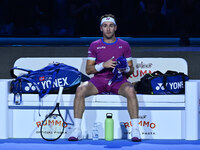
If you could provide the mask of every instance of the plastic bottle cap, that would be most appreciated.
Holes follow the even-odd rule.
[[[107,113],[106,116],[108,118],[112,118],[113,114],[111,113]]]

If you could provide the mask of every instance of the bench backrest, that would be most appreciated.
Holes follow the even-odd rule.
[[[188,66],[186,61],[182,58],[133,58],[134,69],[135,67],[134,73],[130,76],[129,81],[134,82],[134,81],[138,81],[144,74],[153,72],[158,70],[164,73],[168,70],[174,70],[172,71],[182,72],[186,74],[188,74]],[[58,57],[33,57],[27,58],[29,57],[25,58],[21,58],[17,59],[14,65],[15,66],[19,67],[33,70],[37,70],[42,68],[46,66],[50,63],[57,62],[64,63],[68,65],[72,66],[78,69],[83,73],[86,74],[85,71],[86,64],[87,58],[85,57]],[[22,73],[21,71],[15,70],[14,74],[18,75]]]

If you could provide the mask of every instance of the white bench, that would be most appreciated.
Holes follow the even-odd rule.
[[[137,94],[140,112],[139,110],[140,121],[139,125],[141,133],[143,139],[180,139],[195,140],[199,139],[199,125],[198,121],[199,113],[199,95],[200,87],[199,80],[191,81],[186,82],[186,95],[147,95]],[[22,98],[23,102],[20,106],[13,103],[13,94],[9,93],[9,88],[10,80],[6,80],[0,79],[0,86],[1,92],[0,97],[2,104],[0,107],[0,112],[3,116],[2,122],[0,125],[0,139],[9,138],[40,138],[39,129],[41,122],[46,114],[48,112],[54,107],[56,94],[50,94],[44,97],[42,103],[39,103],[38,94],[23,94]],[[91,138],[92,130],[92,126],[94,122],[99,122],[99,132],[100,138],[104,138],[104,131],[103,133],[104,126],[105,114],[109,112],[113,113],[113,118],[115,122],[115,132],[114,137],[115,139],[130,138],[130,133],[131,125],[129,116],[127,110],[127,103],[124,97],[117,95],[97,95],[86,98],[86,109],[83,118],[82,128],[84,137],[87,138]],[[165,72],[168,70],[174,70],[188,74],[187,62],[181,58],[133,58],[135,70],[134,74],[128,80],[132,82],[139,80],[144,74],[158,70]],[[78,68],[81,72],[85,73],[86,59],[88,58],[20,58],[15,62],[14,66],[35,70],[43,67],[53,62],[61,62]],[[74,94],[63,94],[63,100],[61,103],[62,113],[65,118],[68,125],[65,130],[66,131],[61,138],[67,138],[72,130],[73,122],[73,106]],[[15,71],[15,74],[20,74],[20,71]],[[40,112],[41,116],[38,115]]]

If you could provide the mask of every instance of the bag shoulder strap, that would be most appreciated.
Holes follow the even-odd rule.
[[[158,71],[155,71],[150,75],[155,76],[163,75],[163,73],[157,70]]]
[[[168,75],[175,75],[180,74],[178,72],[170,70],[167,70],[165,74]]]
[[[16,78],[18,77],[14,74],[14,70],[21,70],[29,73],[32,72],[33,72],[33,70],[21,68],[15,67],[13,67],[10,71],[10,73],[11,77]]]

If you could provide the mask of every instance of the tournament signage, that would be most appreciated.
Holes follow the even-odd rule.
[[[183,136],[182,130],[184,130],[180,127],[183,122],[181,119],[183,114],[181,111],[175,111],[177,110],[172,111],[152,110],[140,110],[140,117],[139,126],[142,139],[183,139],[182,134]],[[19,111],[17,110],[13,110],[13,118],[26,118],[26,121],[21,122],[17,119],[13,119],[13,138],[41,138],[40,132],[40,128],[42,123],[42,121],[46,114],[50,110],[40,110],[41,117],[39,116],[37,111],[33,110],[23,110]],[[83,138],[87,138],[92,139],[92,131],[94,122],[98,122],[98,131],[100,139],[104,139],[104,129],[105,115],[108,111],[108,110],[86,110],[83,119],[82,128]],[[113,113],[114,127],[114,139],[131,139],[131,130],[132,126],[127,110],[109,110],[108,112]],[[68,138],[72,131],[74,126],[73,119],[73,110],[61,110],[63,117],[66,118],[64,126],[65,128],[64,132],[61,138]],[[63,125],[58,122],[49,122],[53,125],[58,126]]]

